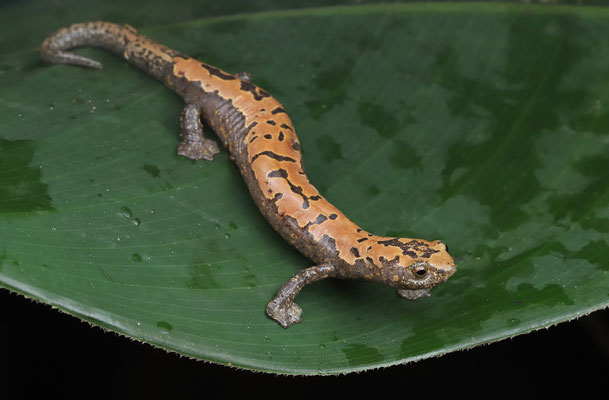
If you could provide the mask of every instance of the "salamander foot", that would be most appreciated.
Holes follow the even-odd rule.
[[[203,136],[203,127],[200,120],[200,110],[198,106],[194,104],[186,104],[180,117],[181,135],[181,141],[178,147],[177,153],[188,158],[195,160],[203,159],[211,161],[214,155],[219,153],[220,151],[216,142]]]
[[[204,159],[209,161],[213,160],[214,155],[220,153],[219,147],[215,141],[205,138],[201,141],[182,141],[178,146],[177,153],[182,156],[195,160]]]
[[[266,310],[266,314],[280,324],[284,328],[288,328],[291,324],[295,323],[299,323],[303,320],[301,319],[302,309],[298,305],[292,302],[288,302],[288,304],[282,304],[276,300],[273,300],[267,305]]]
[[[282,286],[273,300],[266,306],[266,314],[271,318],[278,322],[283,328],[287,328],[292,324],[301,322],[302,309],[298,305],[294,303],[294,299],[298,294],[302,288],[306,285],[337,274],[337,269],[331,264],[327,263],[307,268],[297,273],[287,282]]]

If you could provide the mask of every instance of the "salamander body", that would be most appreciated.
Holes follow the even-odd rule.
[[[213,129],[224,146],[229,150],[262,214],[280,235],[316,264],[297,273],[282,287],[266,309],[267,315],[285,327],[301,321],[301,309],[293,301],[304,285],[329,277],[372,280],[396,288],[400,296],[411,299],[429,295],[429,289],[447,280],[457,270],[444,242],[376,236],[360,228],[323,197],[309,181],[302,166],[299,140],[289,116],[279,102],[265,91],[252,83],[248,73],[233,75],[184,55],[138,34],[132,27],[103,22],[78,23],[59,30],[47,38],[41,46],[41,58],[50,63],[64,63],[99,69],[101,64],[93,60],[65,51],[73,47],[92,46],[112,51],[159,80],[185,100],[185,106],[180,117],[181,133],[178,154],[193,159],[211,160],[220,150],[215,142],[203,136],[202,119]]]

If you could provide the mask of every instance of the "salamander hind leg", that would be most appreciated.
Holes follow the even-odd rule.
[[[194,160],[202,159],[209,160],[213,160],[214,155],[219,153],[220,151],[216,142],[212,140],[208,139],[203,136],[203,129],[200,118],[201,116],[199,107],[194,104],[187,104],[184,108],[180,116],[181,134],[181,141],[178,147],[178,154]]]
[[[287,328],[292,324],[301,322],[301,316],[302,310],[298,305],[294,303],[294,299],[305,285],[329,277],[335,276],[337,271],[334,265],[330,264],[321,264],[303,270],[293,276],[288,282],[284,284],[275,297],[266,307],[266,312],[268,316],[278,322],[282,327]]]

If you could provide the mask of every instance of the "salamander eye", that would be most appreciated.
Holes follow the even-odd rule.
[[[428,273],[428,272],[427,268],[423,265],[418,265],[413,268],[414,277],[417,279],[423,279],[427,277]]]

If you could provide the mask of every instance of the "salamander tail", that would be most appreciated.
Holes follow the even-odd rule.
[[[102,69],[102,64],[92,59],[75,54],[67,50],[79,47],[98,47],[112,52],[120,56],[139,68],[165,82],[168,66],[172,65],[172,58],[181,54],[139,34],[134,28],[128,25],[122,25],[100,21],[94,22],[77,23],[59,30],[47,37],[40,49],[41,58],[45,61],[51,63],[63,63],[97,69]]]
[[[125,48],[125,42],[119,39],[125,36],[124,31],[131,30],[133,34],[136,30],[129,26],[124,26],[103,22],[89,22],[85,23],[79,23],[60,29],[45,39],[41,47],[40,51],[42,59],[49,63],[60,63],[69,64],[97,69],[102,69],[102,64],[95,60],[66,51],[72,48],[83,47],[99,47],[104,48],[119,54],[123,52]]]

